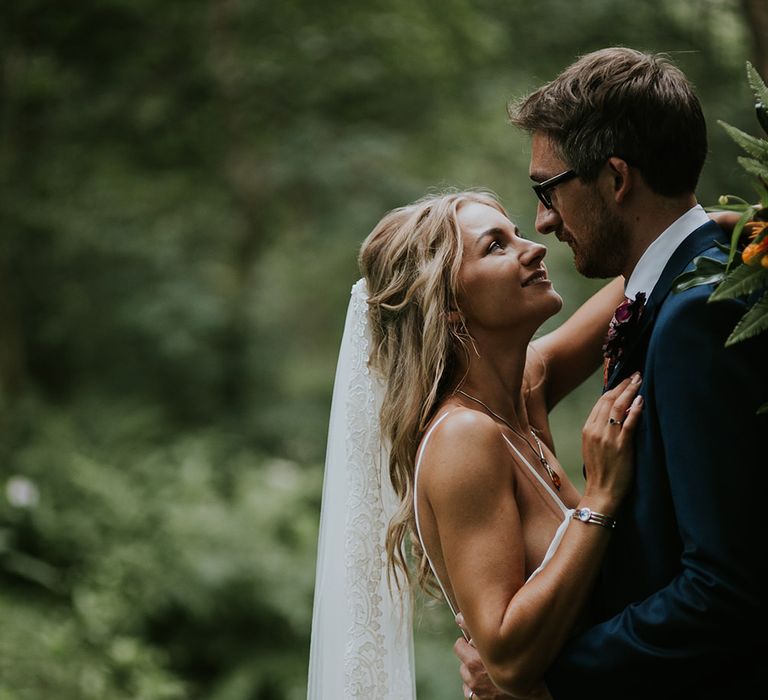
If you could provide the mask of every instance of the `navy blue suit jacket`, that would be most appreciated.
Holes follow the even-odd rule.
[[[644,410],[636,435],[636,469],[632,488],[617,515],[617,523],[592,599],[591,623],[567,642],[546,678],[555,700],[583,695],[591,700],[624,700],[656,698],[763,698],[766,685],[758,664],[766,664],[766,619],[768,523],[768,415],[756,416],[757,408],[768,399],[768,333],[725,349],[724,342],[745,310],[743,301],[706,302],[714,286],[699,286],[678,294],[671,291],[676,276],[690,268],[696,255],[725,259],[713,241],[727,242],[725,233],[712,221],[693,232],[675,251],[646,304],[638,331],[607,384],[610,388],[638,369],[643,375]]]

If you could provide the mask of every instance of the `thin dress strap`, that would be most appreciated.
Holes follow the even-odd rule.
[[[513,443],[502,433],[503,438],[516,454],[519,458],[528,468],[531,472],[546,490],[564,514],[568,512],[569,510],[563,503],[560,498],[539,473],[530,463]]]
[[[428,441],[432,433],[438,426],[451,412],[451,409],[438,418],[426,434],[422,442],[416,461],[414,477],[414,513],[417,532],[420,544],[429,564],[433,574],[455,618],[458,612],[454,607],[452,602],[436,571],[435,567],[427,551],[421,531],[419,519],[418,504],[418,477],[423,455]]]
[[[563,518],[550,544],[540,565],[532,572],[526,581],[529,581],[541,571],[554,555],[564,535],[573,513],[575,510],[567,508],[560,498],[556,493],[517,448],[502,432],[502,436],[507,443],[551,496],[560,509],[563,514]]]

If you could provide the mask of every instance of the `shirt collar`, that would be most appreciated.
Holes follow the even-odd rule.
[[[638,293],[642,292],[646,293],[646,299],[650,296],[666,265],[677,248],[691,233],[710,220],[702,206],[697,204],[676,220],[656,238],[644,252],[627,281],[625,287],[625,296],[630,299],[635,299]]]

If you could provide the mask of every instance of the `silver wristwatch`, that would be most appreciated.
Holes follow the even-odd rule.
[[[573,513],[572,518],[580,521],[584,523],[592,523],[611,529],[615,528],[616,524],[616,520],[610,516],[592,511],[590,508],[585,507],[576,509]]]

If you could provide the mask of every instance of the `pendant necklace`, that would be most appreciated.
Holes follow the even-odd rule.
[[[506,425],[509,429],[526,443],[535,455],[537,451],[523,433],[518,430],[514,427],[504,418],[492,410],[489,406],[479,399],[467,393],[460,389],[456,389],[454,393],[458,393],[475,402],[483,406],[488,412]],[[532,427],[530,430],[538,449],[538,458],[553,484],[558,491],[561,487],[561,481],[559,476],[554,470],[545,457],[542,446]]]

